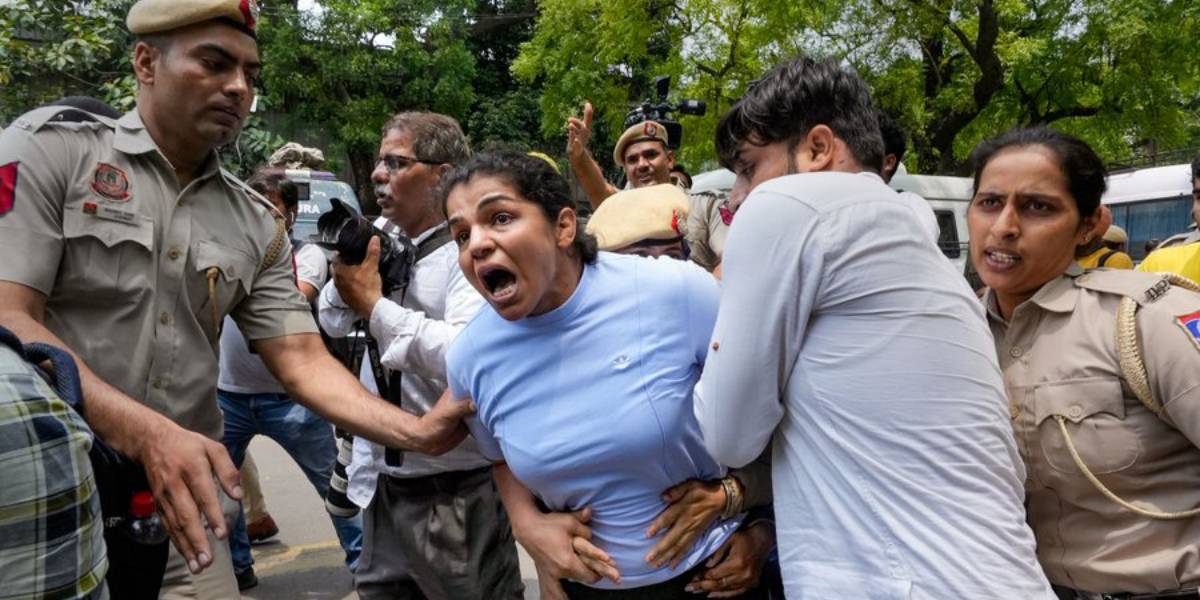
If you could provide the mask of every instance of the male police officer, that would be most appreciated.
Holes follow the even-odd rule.
[[[674,151],[669,148],[666,128],[654,121],[645,121],[628,127],[618,140],[613,153],[614,162],[624,168],[631,188],[671,183],[671,171],[675,164]],[[729,209],[727,195],[713,191],[691,194],[687,238],[693,261],[711,271],[720,263],[725,237],[732,215]],[[590,102],[585,104],[582,118],[571,117],[568,121],[568,144],[567,153],[576,177],[594,209],[618,190],[605,180],[602,171],[586,148],[590,137],[593,110]]]
[[[56,107],[26,113],[0,136],[0,255],[0,322],[28,342],[41,341],[69,348],[79,360],[88,422],[109,444],[142,463],[179,555],[173,563],[196,573],[216,564],[194,580],[201,597],[237,597],[225,537],[226,521],[213,476],[230,497],[241,497],[236,470],[219,442],[222,426],[216,399],[218,327],[229,313],[292,397],[343,427],[392,446],[439,452],[454,446],[465,435],[458,421],[466,408],[449,402],[419,419],[371,395],[324,349],[309,310],[294,284],[288,240],[262,199],[221,168],[215,148],[235,140],[251,104],[260,66],[254,31],[258,12],[253,0],[141,0],[130,9],[126,25],[139,37],[132,61],[138,81],[137,107],[116,122],[102,117],[89,124],[52,122]]]

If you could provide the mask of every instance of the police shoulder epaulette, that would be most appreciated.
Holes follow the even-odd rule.
[[[69,106],[45,106],[33,110],[20,116],[11,123],[12,128],[23,130],[33,133],[41,130],[47,126],[53,126],[99,128],[116,129],[116,120]]]
[[[1145,305],[1156,301],[1170,290],[1171,282],[1167,277],[1161,274],[1141,272],[1123,269],[1099,269],[1089,271],[1075,278],[1075,286],[1100,292],[1123,296],[1131,299],[1140,305]]]
[[[275,230],[274,235],[267,248],[260,266],[260,271],[267,268],[276,261],[282,252],[286,242],[288,233],[285,217],[275,207],[269,200],[226,169],[221,168],[220,173],[226,182],[233,187],[245,193],[248,198],[265,209],[274,222]]]

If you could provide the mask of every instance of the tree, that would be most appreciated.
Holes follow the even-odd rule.
[[[265,6],[259,36],[264,62],[264,93],[276,112],[277,123],[308,144],[343,152],[348,158],[353,180],[365,207],[372,206],[370,179],[383,123],[391,114],[408,109],[434,110],[463,120],[473,102],[474,60],[465,40],[474,3],[470,0],[441,1],[423,0],[331,0],[322,3],[320,11],[302,12],[289,2]]]
[[[134,90],[128,55],[133,40],[124,25],[124,17],[134,0],[94,0],[89,2],[61,0],[12,0],[0,4],[0,122],[6,122],[33,108],[67,95],[86,95],[101,98],[121,110],[132,106]]]
[[[874,85],[879,102],[897,114],[912,134],[918,167],[927,172],[965,172],[965,159],[978,140],[1018,124],[1051,124],[1082,136],[1110,159],[1127,155],[1132,148],[1151,143],[1168,146],[1188,143],[1188,130],[1197,124],[1200,72],[1193,57],[1200,28],[1200,5],[1190,1],[1136,0],[858,0],[847,3],[841,20],[820,33],[824,42],[854,63]]]
[[[914,149],[908,164],[921,172],[962,173],[969,152],[979,140],[1017,124],[1050,123],[1084,137],[1110,160],[1143,146],[1172,147],[1200,141],[1200,63],[1194,56],[1200,34],[1200,4],[1190,0],[832,0],[805,3],[752,0],[691,0],[680,4],[659,0],[546,0],[532,40],[524,45],[512,68],[526,81],[542,84],[543,133],[549,136],[586,97],[592,99],[610,134],[618,130],[624,108],[644,96],[650,76],[672,74],[680,84],[678,93],[708,101],[709,116],[685,120],[684,161],[711,162],[714,122],[754,79],[779,60],[798,52],[837,56],[855,67],[874,87],[877,103],[894,114],[912,135]]]

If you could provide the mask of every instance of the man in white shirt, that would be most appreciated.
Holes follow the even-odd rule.
[[[379,240],[372,240],[366,261],[356,266],[334,263],[334,282],[325,286],[320,297],[320,322],[332,337],[352,334],[356,322],[363,321],[379,352],[364,355],[360,379],[364,385],[418,416],[429,410],[446,391],[445,354],[451,342],[482,305],[482,298],[463,277],[435,193],[441,174],[470,155],[466,139],[455,119],[428,112],[406,112],[393,116],[384,127],[378,162],[372,175],[382,216],[375,226],[404,236],[415,248],[410,283],[383,298],[378,267]],[[480,454],[472,437],[439,458],[390,450],[362,439],[355,439],[353,461],[349,469],[348,498],[363,509],[364,546],[355,579],[358,596],[364,600],[397,599],[456,600],[518,598],[523,594],[514,538],[491,477],[491,463]],[[374,354],[387,374],[377,382],[370,354]]]
[[[830,61],[799,58],[778,65],[742,98],[719,123],[716,142],[723,163],[738,175],[732,197],[738,208],[725,249],[721,306],[695,409],[710,452],[719,462],[736,468],[753,460],[773,438],[773,476],[778,545],[788,598],[958,599],[995,598],[1049,599],[1054,597],[1036,559],[1034,539],[1023,518],[1023,468],[1011,430],[1001,377],[981,306],[964,281],[937,248],[937,224],[927,204],[917,196],[893,192],[879,177],[883,146],[868,88],[858,76]]]

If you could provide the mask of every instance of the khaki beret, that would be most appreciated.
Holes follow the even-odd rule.
[[[661,141],[665,147],[668,143],[668,137],[666,129],[660,124],[654,121],[644,121],[628,128],[617,141],[613,154],[614,161],[618,165],[624,165],[624,150],[630,145],[637,142],[652,140]]]
[[[1103,241],[1114,243],[1126,243],[1128,239],[1127,233],[1121,227],[1111,224],[1103,236]]]
[[[259,8],[256,0],[139,0],[131,8],[127,16],[126,23],[130,33],[141,35],[168,31],[211,20],[222,20],[254,37],[259,13]]]
[[[593,214],[588,221],[586,231],[597,238],[599,249],[607,251],[617,250],[642,241],[656,239],[675,239],[684,235],[688,216],[689,201],[687,196],[679,187],[672,184],[660,184],[618,192],[608,197]]]

